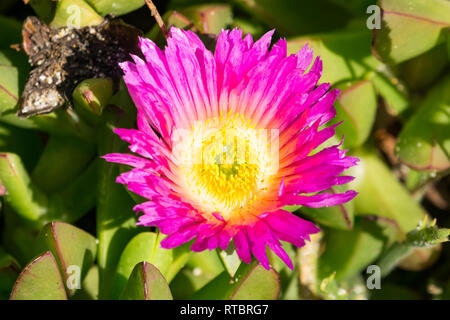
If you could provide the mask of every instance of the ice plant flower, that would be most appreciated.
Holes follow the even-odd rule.
[[[348,156],[336,145],[318,150],[314,150],[335,134],[334,126],[323,126],[335,116],[334,102],[339,90],[330,90],[330,84],[317,84],[322,72],[322,63],[319,57],[313,61],[313,52],[306,46],[296,54],[287,56],[287,43],[283,38],[270,48],[273,31],[267,33],[255,42],[249,34],[242,38],[242,30],[223,30],[218,37],[214,53],[207,49],[195,33],[171,27],[166,49],[161,50],[149,39],[140,39],[140,48],[146,61],[132,55],[134,62],[121,63],[125,82],[138,111],[137,129],[115,129],[116,134],[129,143],[130,150],[138,155],[116,153],[103,156],[108,161],[127,165],[134,168],[120,175],[116,180],[148,200],[135,206],[134,211],[141,213],[138,224],[158,227],[167,237],[160,243],[163,248],[173,248],[194,239],[191,249],[197,251],[217,248],[226,249],[232,240],[239,257],[248,264],[254,255],[265,268],[270,268],[266,245],[292,269],[293,265],[280,240],[302,247],[310,234],[320,231],[313,223],[302,219],[283,209],[287,205],[300,205],[314,207],[332,206],[346,202],[355,197],[356,192],[335,193],[326,191],[333,186],[348,183],[353,177],[340,175],[344,170],[356,164],[358,159]]]

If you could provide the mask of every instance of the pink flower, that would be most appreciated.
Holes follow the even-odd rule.
[[[302,219],[283,209],[287,205],[300,205],[312,207],[332,206],[349,201],[357,195],[353,190],[338,194],[325,192],[331,187],[352,181],[353,177],[339,175],[346,169],[356,164],[357,158],[349,157],[336,145],[312,153],[316,148],[335,134],[334,126],[319,129],[335,116],[334,102],[339,92],[331,89],[329,84],[317,84],[322,72],[322,61],[317,57],[307,73],[313,59],[313,53],[307,46],[294,55],[287,56],[286,40],[280,39],[269,51],[273,30],[254,42],[250,34],[242,38],[242,30],[225,30],[219,35],[214,53],[208,50],[194,32],[171,28],[167,47],[162,51],[149,39],[141,39],[139,44],[146,62],[133,55],[133,61],[120,64],[125,73],[124,79],[138,111],[137,129],[116,129],[116,133],[130,144],[129,149],[140,156],[128,154],[109,154],[104,156],[105,160],[132,166],[132,170],[118,176],[117,182],[126,184],[128,189],[149,200],[134,207],[135,212],[142,212],[138,224],[158,227],[162,233],[170,235],[160,243],[165,248],[173,248],[196,238],[191,249],[197,251],[217,248],[226,249],[233,239],[238,256],[248,264],[254,255],[265,268],[271,268],[266,252],[266,245],[292,269],[292,263],[279,240],[290,242],[298,247],[303,246],[310,235],[320,230],[312,223]]]

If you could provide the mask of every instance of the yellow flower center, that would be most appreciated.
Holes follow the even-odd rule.
[[[237,213],[245,210],[266,191],[270,178],[277,170],[278,161],[276,148],[271,153],[270,130],[255,129],[241,116],[235,115],[195,123],[191,130],[181,130],[176,150],[179,171],[177,175],[181,177],[184,193],[188,195],[190,199],[201,211],[209,213],[218,212],[226,219]]]

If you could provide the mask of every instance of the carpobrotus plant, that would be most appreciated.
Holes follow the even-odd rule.
[[[338,93],[337,89],[328,92],[329,84],[316,85],[322,73],[322,61],[317,57],[309,73],[304,73],[312,62],[313,52],[306,47],[288,58],[286,40],[280,40],[269,50],[273,30],[254,43],[250,34],[243,39],[241,29],[223,30],[218,37],[214,54],[207,49],[195,33],[172,28],[163,52],[151,40],[141,39],[140,46],[147,62],[134,56],[135,63],[123,63],[124,80],[138,109],[138,130],[116,129],[116,133],[130,144],[130,150],[143,157],[124,154],[111,154],[104,156],[106,160],[132,166],[133,170],[121,174],[117,181],[126,184],[129,189],[149,200],[136,206],[134,211],[143,212],[138,223],[147,226],[157,226],[163,233],[171,235],[161,242],[162,247],[170,249],[196,238],[191,249],[197,251],[220,248],[226,251],[232,238],[238,255],[244,262],[250,263],[252,253],[266,269],[270,269],[265,247],[272,249],[292,270],[294,265],[278,240],[285,240],[301,248],[310,234],[320,231],[313,225],[282,208],[287,205],[304,205],[310,207],[334,206],[347,202],[357,194],[353,191],[337,194],[327,192],[304,196],[300,193],[315,193],[351,181],[353,177],[340,175],[343,171],[356,164],[357,158],[348,157],[335,145],[311,155],[314,150],[336,134],[333,126],[318,130],[335,116],[334,101]]]

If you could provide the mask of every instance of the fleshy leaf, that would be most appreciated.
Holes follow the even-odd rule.
[[[102,299],[108,298],[111,293],[116,268],[121,254],[129,240],[137,233],[136,225],[136,218],[132,209],[135,204],[123,186],[114,182],[119,174],[118,165],[108,163],[102,160],[102,162],[99,167],[98,176],[97,210],[96,212],[98,247],[98,256],[97,260],[99,268],[100,284],[99,298]],[[98,154],[104,155],[113,152],[119,152],[125,150],[125,144],[121,141],[120,137],[112,132],[112,129],[116,127],[130,127],[130,120],[124,115],[122,111],[116,108],[108,109],[104,110],[104,116],[107,120],[108,126],[102,127],[99,133],[99,147]]]
[[[368,76],[371,80],[377,93],[383,97],[388,113],[403,118],[406,113],[410,110],[410,103],[409,98],[406,93],[404,87],[400,84],[399,79],[389,74],[387,75],[376,72],[372,72]]]
[[[324,253],[319,257],[318,264],[318,275],[319,279],[323,279],[336,272],[336,280],[348,279],[354,276],[378,257],[382,250],[384,245],[384,236],[380,227],[372,221],[359,218],[355,222],[353,230],[349,231],[345,231],[333,229],[328,230],[325,235],[325,239],[326,245]]]
[[[429,50],[440,43],[444,43],[446,30],[450,25],[450,2],[443,0],[430,0],[426,1],[414,0],[382,0],[380,4],[383,12],[382,17],[381,29],[375,30],[374,39],[374,52],[378,55],[380,59],[389,63],[399,63],[419,55]]]
[[[379,61],[372,55],[371,48],[371,34],[369,30],[362,30],[359,28],[355,30],[342,30],[334,31],[329,33],[292,38],[288,40],[288,53],[297,53],[304,45],[308,44],[313,50],[315,55],[319,56],[323,62],[324,71],[320,81],[324,83],[329,82],[333,85],[338,83],[352,81],[361,81],[365,79],[371,80],[377,92],[384,98],[393,114],[397,115],[402,113],[408,108],[409,104],[404,93],[398,85],[399,80],[392,75],[388,68]]]
[[[9,49],[0,50],[0,110],[2,114],[10,110],[14,109],[20,97],[19,94],[19,89],[24,86],[25,80],[22,73],[27,75],[29,68],[26,64],[26,59],[25,55],[22,55]]]
[[[175,299],[188,299],[197,291],[224,271],[224,267],[218,255],[215,251],[204,250],[206,251],[193,253],[186,265],[186,267],[181,270],[170,283],[170,288]]]
[[[113,94],[113,81],[109,78],[97,78],[95,79],[87,79],[81,82],[73,91],[73,98],[75,110],[88,121],[94,124],[98,124],[100,121],[100,117],[109,100]]]
[[[88,0],[84,0],[88,3],[100,14],[104,16],[108,14],[112,14],[115,16],[119,16],[128,13],[137,9],[141,7],[145,4],[144,0]]]
[[[315,55],[320,56],[323,61],[323,74],[320,80],[321,83],[329,82],[333,84],[340,82],[360,79],[370,71],[378,68],[383,65],[373,57],[370,50],[371,38],[371,33],[367,30],[341,30],[323,34],[305,36],[288,39],[288,53],[297,53],[301,48],[307,44],[313,49]]]
[[[18,262],[1,247],[0,248],[0,299],[7,299],[16,280],[20,272],[20,268]]]
[[[201,33],[219,34],[222,29],[226,29],[228,25],[232,22],[232,16],[231,7],[227,4],[211,4],[209,5],[203,5],[195,6],[187,8],[180,10],[182,14],[192,21],[197,27]]]
[[[80,27],[91,26],[100,24],[103,20],[102,17],[97,14],[94,9],[90,6],[83,0],[59,0],[56,6],[55,14],[52,21],[50,25],[53,27],[60,27],[71,26],[79,28]]]
[[[368,79],[363,81],[351,82],[337,86],[338,89],[341,89],[341,93],[336,103],[336,108],[337,114],[333,122],[337,123],[342,121],[343,123],[336,127],[336,132],[339,137],[344,136],[344,148],[353,148],[361,146],[368,138],[372,128],[375,119],[375,115],[377,104],[376,94],[372,84]]]
[[[99,280],[99,273],[98,266],[94,265],[89,269],[86,275],[82,281],[81,285],[81,289],[76,291],[74,295],[70,298],[76,300],[98,300]]]
[[[47,251],[27,265],[18,278],[11,293],[10,300],[67,300],[67,295],[64,286],[63,279],[59,271],[58,265],[54,257],[50,251]]]
[[[278,273],[274,269],[267,270],[259,264],[255,263],[248,264],[241,264],[234,278],[230,278],[228,272],[223,272],[194,295],[191,299],[212,299],[247,300],[270,300],[278,298],[280,291],[280,285]]]
[[[94,204],[95,198],[95,185],[97,161],[92,162],[89,166],[80,176],[76,178],[68,185],[57,192],[46,194],[32,182],[21,160],[16,154],[10,153],[0,153],[0,179],[7,192],[5,195],[5,199],[15,211],[17,215],[26,226],[34,230],[39,230],[47,223],[54,220],[62,220],[68,222],[76,221],[90,210]]]
[[[450,132],[449,128],[450,124],[450,77],[447,77],[436,87],[430,91],[420,108],[406,124],[399,135],[396,147],[396,154],[402,162],[414,169],[421,170],[427,170],[442,171],[450,168]]]
[[[23,223],[27,226],[33,229],[38,230],[46,223],[48,218],[46,205],[48,200],[46,195],[31,184],[29,176],[21,160],[16,154],[10,153],[0,153],[0,179],[6,190],[5,199],[17,213]]]
[[[419,56],[405,62],[402,68],[401,78],[404,79],[409,88],[413,90],[419,90],[425,88],[437,80],[445,70],[449,63],[446,45],[442,44],[431,50]]]
[[[241,260],[238,255],[235,248],[234,244],[229,244],[226,250],[219,250],[217,251],[220,258],[224,266],[226,271],[229,273],[230,277],[233,277],[237,271],[241,263]]]
[[[345,9],[327,0],[311,2],[307,2],[295,0],[271,1],[273,0],[255,0],[251,1],[245,0],[233,0],[240,6],[256,19],[265,24],[275,28],[284,35],[294,35],[326,31],[335,28],[343,27],[349,15]]]
[[[4,123],[0,123],[0,152],[10,152],[19,155],[27,169],[32,169],[36,164],[42,151],[43,144],[39,136],[38,132],[24,129],[9,125]]]
[[[128,300],[172,300],[172,295],[166,280],[156,267],[147,262],[142,262],[137,264],[133,271],[123,292],[122,291],[121,299]]]
[[[126,284],[126,282],[132,272],[135,265],[143,261],[151,263],[162,273],[169,283],[173,279],[180,269],[184,266],[191,254],[191,251],[188,245],[181,246],[170,250],[161,248],[160,243],[164,237],[161,233],[147,232],[141,232],[132,239],[130,241],[122,252],[119,262],[114,282],[114,294],[119,295]]]
[[[361,151],[354,154],[360,159],[359,165],[354,168],[348,170],[348,174],[355,176],[355,180],[349,183],[349,187],[359,192],[358,196],[354,199],[355,209],[358,214],[370,214],[395,220],[398,225],[400,233],[404,235],[416,227],[424,217],[425,213],[421,207],[412,197],[407,190],[393,175],[389,169],[377,155],[372,151]]]
[[[2,243],[6,250],[14,253],[14,258],[18,261],[21,266],[26,265],[30,260],[34,258],[36,253],[35,250],[37,231],[30,229],[23,223],[12,209],[9,204],[5,203],[2,209],[2,213],[4,218],[4,224],[2,232]]]
[[[37,164],[34,168],[31,177],[32,181],[45,192],[55,192],[68,185],[79,176],[82,174],[93,158],[95,154],[95,145],[76,138],[68,137],[62,137],[54,135],[50,136]]]
[[[57,261],[62,275],[66,284],[73,272],[77,272],[75,268],[79,271],[80,281],[84,278],[92,264],[96,255],[96,239],[86,232],[69,224],[60,222],[53,222],[46,225],[42,230],[39,238],[41,246],[44,250],[50,250]],[[68,288],[68,292],[73,294],[75,290]]]

